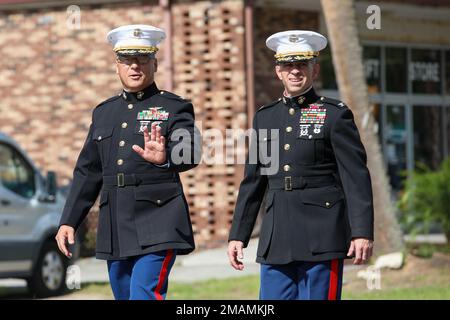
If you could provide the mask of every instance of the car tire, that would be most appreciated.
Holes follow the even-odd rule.
[[[43,246],[36,264],[33,271],[33,275],[27,280],[29,289],[34,298],[41,298],[59,295],[63,294],[67,289],[66,281],[67,269],[69,265],[67,258],[59,251],[57,244],[52,241],[47,241]]]

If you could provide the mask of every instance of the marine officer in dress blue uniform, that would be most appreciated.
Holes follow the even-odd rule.
[[[100,194],[100,208],[95,257],[106,260],[112,289],[116,299],[164,299],[168,288],[168,277],[177,255],[187,254],[194,250],[193,233],[187,204],[178,173],[195,167],[199,160],[198,135],[194,133],[194,111],[191,103],[170,92],[159,90],[154,81],[154,74],[157,70],[156,52],[159,44],[166,36],[162,29],[146,25],[126,25],[108,32],[107,39],[112,45],[116,56],[116,69],[123,86],[121,93],[99,104],[93,111],[92,120],[87,137],[74,169],[72,186],[63,212],[56,240],[61,251],[67,256],[71,256],[66,243],[73,244],[75,232]]]
[[[299,30],[278,32],[267,39],[266,45],[275,52],[276,65],[274,70],[284,86],[284,93],[278,100],[261,107],[254,116],[253,127],[256,131],[245,167],[244,179],[241,184],[229,237],[228,255],[231,265],[238,270],[243,270],[243,250],[248,244],[263,198],[266,193],[265,207],[257,253],[257,260],[261,265],[260,299],[340,299],[342,283],[343,259],[353,256],[355,265],[366,262],[372,254],[373,240],[373,201],[370,175],[366,163],[366,154],[350,109],[341,101],[319,96],[312,87],[313,81],[318,75],[319,67],[316,58],[327,43],[326,38],[316,32]],[[251,151],[256,153],[255,161],[251,161]],[[270,169],[275,162],[275,170]]]

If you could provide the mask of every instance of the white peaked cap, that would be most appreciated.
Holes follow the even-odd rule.
[[[162,29],[148,25],[126,25],[114,29],[107,33],[107,41],[112,45],[115,52],[119,54],[131,55],[136,54],[154,54],[158,49],[158,44],[162,42],[166,35]]]
[[[291,62],[311,59],[318,56],[320,51],[326,47],[327,43],[327,39],[322,35],[316,32],[303,30],[290,30],[276,33],[267,38],[266,43],[267,47],[276,52],[275,57],[278,62]]]

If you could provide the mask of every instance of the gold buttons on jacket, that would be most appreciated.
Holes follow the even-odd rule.
[[[122,126],[121,124],[122,128],[125,128],[123,129],[127,128],[128,125],[125,121],[123,124],[122,122]]]
[[[117,162],[118,165],[122,165],[124,161],[122,159],[118,159]]]
[[[161,200],[159,198],[157,201],[158,206],[159,205],[161,204]]]
[[[102,137],[103,136],[98,136],[97,140],[100,141],[101,141]]]
[[[327,201],[325,204],[326,207],[329,207],[330,205],[329,201],[328,203]]]
[[[284,146],[284,150],[286,150],[286,151],[290,149],[290,145],[289,144],[285,144]]]
[[[119,142],[119,146],[122,147],[125,145],[125,140],[124,142],[123,140]]]
[[[128,104],[128,109],[131,109],[129,110],[133,109],[133,104]]]
[[[290,165],[285,165],[284,167],[284,171],[286,171],[286,172],[290,170]]]
[[[295,109],[294,108],[290,108],[289,110],[289,114],[292,115],[296,114],[295,113]]]
[[[292,131],[292,127],[291,126],[287,126],[289,127],[286,127],[286,132],[288,132],[288,133]]]

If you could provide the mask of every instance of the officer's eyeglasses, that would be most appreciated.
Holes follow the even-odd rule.
[[[285,69],[289,69],[298,68],[298,69],[305,68],[309,67],[310,63],[309,61],[297,61],[299,62],[294,62],[280,63],[279,65]]]
[[[130,65],[134,63],[141,65],[144,65],[149,63],[152,59],[153,58],[149,55],[142,55],[138,56],[117,56],[117,61],[121,64]]]

